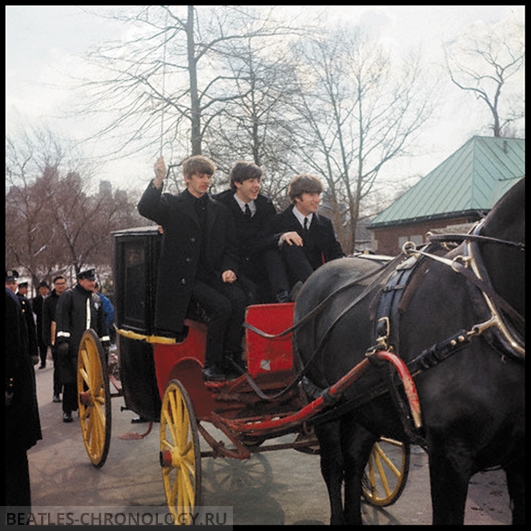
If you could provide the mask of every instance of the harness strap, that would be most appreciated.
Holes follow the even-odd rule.
[[[294,331],[295,329],[304,324],[314,317],[324,309],[331,299],[347,289],[372,277],[378,274],[375,280],[372,281],[369,287],[374,285],[387,274],[387,272],[390,268],[394,267],[395,263],[403,259],[403,258],[400,254],[391,261],[380,268],[378,268],[366,275],[352,279],[344,285],[338,288],[324,299],[311,311],[292,326],[277,334],[270,334],[265,332],[246,322],[242,323],[244,327],[254,332],[260,336],[266,338],[273,339],[282,337]]]
[[[453,241],[453,242],[469,240],[474,241],[480,241],[501,244],[516,247],[521,250],[525,250],[525,243],[495,238],[478,234],[436,234],[428,233],[428,239],[431,241],[444,242]]]
[[[397,321],[398,323],[398,308],[406,288],[419,261],[417,256],[412,256],[399,265],[392,274],[385,285],[380,292],[375,321],[374,333],[378,349],[389,350],[393,350],[399,343]]]
[[[481,279],[471,270],[456,259],[450,260],[444,257],[432,254],[419,250],[413,250],[406,248],[403,250],[407,253],[419,254],[449,266],[456,272],[461,274],[467,278],[470,282],[476,286],[486,294],[520,326],[525,329],[525,319],[508,303],[493,290],[490,284]]]

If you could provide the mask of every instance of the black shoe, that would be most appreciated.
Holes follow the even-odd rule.
[[[276,294],[275,301],[278,303],[287,303],[291,302],[289,294],[287,291],[282,291]]]
[[[74,422],[73,421],[73,419],[71,413],[65,412],[63,414],[63,422],[68,423]]]
[[[222,381],[226,380],[225,374],[219,366],[215,365],[205,365],[202,371],[202,375],[205,381]]]
[[[131,423],[146,423],[150,421],[146,418],[140,415],[131,419]]]
[[[295,284],[292,288],[289,295],[290,300],[294,302],[297,300],[299,293],[303,286],[303,282],[299,280]]]
[[[54,395],[53,398],[53,402],[56,403],[60,403],[61,401],[61,399],[59,395]]]

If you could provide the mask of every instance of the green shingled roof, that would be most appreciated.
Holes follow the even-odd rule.
[[[475,136],[412,187],[373,220],[369,226],[370,229],[392,225],[458,216],[476,211],[489,211],[499,198],[525,174],[525,139],[486,137]]]

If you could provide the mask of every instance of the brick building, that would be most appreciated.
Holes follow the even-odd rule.
[[[467,229],[486,214],[509,188],[525,175],[525,139],[474,136],[453,154],[413,186],[398,199],[374,218],[368,227],[372,235],[372,249],[379,254],[398,255],[405,241],[412,241],[417,244],[425,244],[427,232],[444,232],[446,228],[452,226],[451,232]]]

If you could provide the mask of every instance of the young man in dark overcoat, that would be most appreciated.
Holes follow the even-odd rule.
[[[222,380],[227,377],[224,362],[225,356],[242,365],[242,343],[246,301],[245,293],[238,285],[238,260],[236,236],[233,220],[227,207],[209,196],[208,191],[215,167],[212,161],[206,157],[199,155],[186,159],[183,164],[183,174],[187,188],[178,195],[162,193],[163,181],[166,174],[166,166],[161,156],[155,164],[155,178],[151,180],[138,205],[140,214],[162,226],[163,237],[157,282],[155,325],[160,335],[168,335],[179,340],[184,332],[184,322],[191,302],[199,304],[208,317],[208,324],[203,377],[207,380]]]
[[[231,212],[235,223],[238,245],[240,280],[248,297],[248,304],[279,302],[289,302],[289,283],[279,251],[278,242],[278,236],[269,233],[267,229],[271,221],[277,213],[276,209],[271,199],[260,192],[263,173],[262,169],[256,164],[243,161],[239,161],[234,164],[229,176],[230,188],[213,197],[219,201],[225,204]]]
[[[317,177],[305,174],[301,174],[291,180],[288,190],[291,205],[275,217],[271,225],[272,233],[287,233],[288,235],[280,244],[281,253],[285,263],[292,287],[303,284],[313,271],[326,262],[345,256],[340,243],[337,239],[331,220],[317,212],[320,204],[323,185]]]

